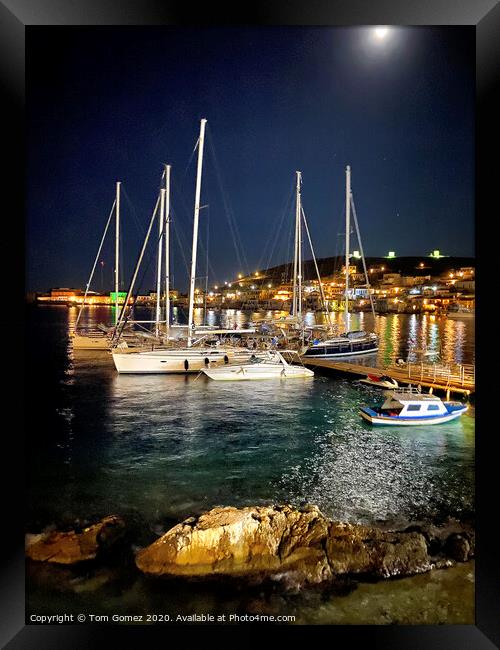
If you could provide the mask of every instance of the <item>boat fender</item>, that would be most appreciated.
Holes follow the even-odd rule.
[[[184,362],[184,367],[186,371],[189,369],[189,362],[186,358]]]
[[[210,362],[209,358],[207,356],[204,360],[205,366],[209,366]]]
[[[229,360],[228,356],[226,355],[224,355],[224,363],[227,364],[228,364]]]

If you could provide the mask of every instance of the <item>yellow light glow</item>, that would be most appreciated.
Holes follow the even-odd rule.
[[[239,273],[238,276],[239,280],[240,279],[243,277],[241,273]]]

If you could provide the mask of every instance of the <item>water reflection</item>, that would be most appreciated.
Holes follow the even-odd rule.
[[[378,393],[347,380],[331,379],[318,374],[310,380],[224,384],[188,375],[154,376],[117,375],[108,352],[89,352],[73,358],[68,352],[68,332],[74,327],[77,309],[40,309],[31,358],[37,390],[45,389],[35,407],[49,423],[56,413],[50,437],[39,437],[34,421],[30,441],[32,486],[30,512],[43,513],[47,523],[62,517],[101,516],[110,512],[139,513],[147,520],[176,519],[220,504],[244,505],[287,501],[297,504],[306,501],[317,503],[329,516],[353,520],[430,517],[437,513],[459,513],[474,506],[474,421],[472,411],[458,421],[437,427],[383,431],[372,429],[358,417],[358,405],[380,398]],[[408,354],[411,340],[417,340],[420,347],[442,347],[444,357],[473,360],[473,329],[469,322],[435,320],[425,316],[399,314],[374,316],[353,314],[350,322],[355,329],[363,318],[366,329],[375,329],[380,337],[379,363]],[[266,312],[252,313],[237,311],[211,312],[215,323],[228,327],[236,322],[240,327]],[[109,322],[110,309],[89,309],[88,323]]]
[[[350,328],[374,331],[378,334],[380,343],[378,355],[367,365],[376,365],[387,366],[400,358],[406,360],[415,361],[421,359],[423,353],[427,353],[426,358],[430,361],[446,363],[474,363],[474,320],[464,321],[437,317],[433,314],[384,314],[373,316],[370,312],[350,314]],[[203,307],[198,307],[194,313],[195,321],[199,326],[206,322],[210,325],[230,329],[247,327],[249,322],[265,318],[273,318],[277,320],[286,316],[288,312],[274,311],[264,311],[252,312],[232,309],[224,310],[207,309],[206,316]],[[94,327],[99,323],[112,324],[112,309],[100,306],[96,306],[84,311],[80,323],[84,327]],[[325,322],[324,315],[308,312],[304,315],[307,325]],[[73,331],[78,308],[72,307],[68,309],[68,333]],[[138,307],[136,316],[145,319],[154,319],[153,310]],[[344,327],[344,314],[341,312],[331,312],[332,323]],[[174,317],[185,323],[185,314],[174,306]]]

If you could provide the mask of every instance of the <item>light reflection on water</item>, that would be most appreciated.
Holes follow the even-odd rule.
[[[303,380],[221,384],[195,376],[118,376],[108,353],[82,352],[71,356],[67,335],[75,321],[76,309],[43,309],[33,315],[40,340],[33,352],[38,386],[50,391],[50,404],[40,402],[38,416],[54,423],[50,437],[40,439],[33,424],[30,514],[32,520],[43,523],[111,513],[137,513],[148,522],[182,518],[217,505],[245,505],[274,502],[315,503],[329,516],[344,520],[370,522],[381,520],[393,522],[460,514],[474,509],[474,409],[457,421],[434,427],[372,429],[357,414],[358,406],[381,398],[378,392],[347,380],[319,376]],[[379,358],[384,361],[407,354],[413,340],[420,347],[438,346],[446,360],[473,361],[473,323],[396,314],[376,317],[375,328],[381,339]],[[213,316],[224,325],[246,325],[250,316],[244,312],[230,311]],[[104,323],[109,309],[89,309],[88,324]],[[351,327],[358,327],[357,317],[368,330],[374,325],[371,314],[351,316]]]

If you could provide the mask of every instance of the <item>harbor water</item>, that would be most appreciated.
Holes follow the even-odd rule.
[[[450,517],[471,519],[474,511],[474,406],[461,419],[437,426],[372,428],[359,417],[358,406],[380,400],[380,392],[347,379],[318,374],[305,380],[218,383],[197,375],[117,375],[109,352],[71,350],[70,339],[78,309],[64,306],[29,307],[27,322],[27,391],[29,404],[27,434],[29,492],[26,532],[38,532],[51,526],[71,528],[110,514],[119,514],[134,527],[136,546],[146,545],[183,518],[223,505],[241,506],[277,503],[317,504],[327,517],[344,521],[402,527],[414,522],[443,521]],[[380,350],[369,363],[383,365],[398,358],[406,359],[415,347],[436,352],[443,363],[474,363],[474,319],[449,320],[428,315],[353,315],[350,327],[372,329],[380,335]],[[245,326],[255,313],[209,312],[209,324]],[[55,608],[58,599],[32,586],[29,599],[31,609]],[[110,308],[88,308],[83,326],[110,322],[113,316]],[[130,612],[143,606],[144,592],[136,587],[121,595]],[[90,599],[96,609],[105,607],[106,593],[96,589]],[[77,610],[80,603],[65,601],[67,607]]]

